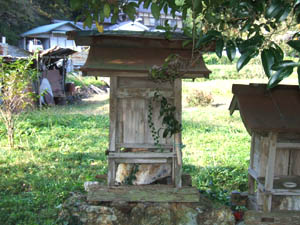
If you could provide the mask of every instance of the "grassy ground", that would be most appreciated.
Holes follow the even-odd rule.
[[[83,191],[83,182],[90,180],[95,180],[95,175],[107,173],[107,161],[104,153],[108,146],[108,129],[109,125],[107,96],[103,95],[89,99],[78,105],[51,108],[35,111],[21,118],[16,130],[16,141],[18,148],[12,151],[6,149],[7,145],[4,126],[0,124],[0,224],[6,225],[11,224],[55,224],[60,205],[73,191]],[[246,171],[249,159],[250,138],[241,122],[238,111],[233,116],[229,116],[228,107],[231,97],[231,88],[232,80],[210,80],[197,82],[185,82],[183,88],[183,99],[192,94],[192,89],[200,89],[206,92],[211,92],[214,100],[213,105],[205,107],[189,107],[184,100],[183,125],[183,141],[186,146],[183,150],[184,171],[190,173],[193,178],[193,184],[210,196],[223,202],[227,202],[228,192],[236,189],[245,191],[247,180]],[[245,80],[236,82],[250,82]]]

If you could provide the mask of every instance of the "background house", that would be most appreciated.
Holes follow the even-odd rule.
[[[46,25],[37,27],[26,32],[20,35],[23,37],[21,42],[20,47],[31,52],[37,49],[45,50],[57,46],[64,48],[69,48],[73,49],[76,47],[73,40],[67,40],[66,32],[76,30],[83,30],[80,27],[69,21],[65,21]]]

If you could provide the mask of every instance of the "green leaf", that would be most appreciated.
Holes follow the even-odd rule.
[[[80,8],[81,6],[81,1],[79,0],[71,0],[70,3],[71,8],[75,10]]]
[[[128,3],[130,4],[125,5],[124,9],[123,9],[126,14],[128,15],[129,19],[133,21],[135,20],[136,10],[136,4],[133,2]]]
[[[278,70],[283,69],[287,67],[296,67],[300,66],[300,65],[299,61],[298,63],[291,60],[286,60],[282,61],[273,65],[272,68],[272,70]]]
[[[151,2],[151,0],[146,0],[144,3],[143,7],[146,9],[148,9]]]
[[[241,32],[244,32],[248,31],[248,30],[251,26],[253,22],[253,20],[252,19],[248,19],[246,23],[244,25],[241,30]]]
[[[205,43],[208,42],[214,38],[214,36],[208,34],[204,34],[201,38],[200,37],[196,43],[195,47],[198,48]]]
[[[156,3],[152,3],[151,7],[151,11],[154,18],[158,20],[160,16],[160,11],[159,7]]]
[[[104,15],[106,18],[109,18],[110,14],[110,5],[107,3],[106,2],[103,9]]]
[[[273,0],[271,4],[268,8],[266,12],[266,18],[270,18],[274,17],[280,12],[281,6],[279,1]]]
[[[218,57],[221,58],[222,56],[222,54],[224,46],[224,40],[222,39],[218,39],[216,42],[216,50],[215,50]]]
[[[267,88],[270,89],[274,87],[285,78],[292,74],[293,70],[293,67],[288,67],[281,69],[277,71],[271,76],[268,83]]]
[[[196,14],[197,14],[201,13],[203,8],[202,4],[202,0],[194,0],[194,10]]]
[[[280,13],[282,14],[280,14],[276,17],[277,21],[281,22],[285,20],[288,16],[291,11],[291,7],[288,5],[286,5],[285,9]]]
[[[234,42],[231,40],[229,40],[226,45],[226,51],[228,59],[232,62],[234,60],[236,53],[236,48]]]
[[[258,51],[257,49],[253,48],[254,49],[249,49],[246,53],[242,54],[237,63],[237,70],[239,71],[246,65],[247,65],[250,60],[257,55]]]
[[[90,28],[91,28],[92,24],[92,17],[89,15],[88,15],[83,24],[84,27],[86,27],[86,26]]]
[[[273,54],[275,58],[275,63],[278,63],[283,60],[284,56],[284,52],[283,51],[276,43],[271,43],[275,46],[274,47],[270,47],[270,50],[273,51]]]
[[[300,40],[291,40],[287,42],[288,45],[293,48],[299,52],[300,52]]]
[[[191,43],[193,41],[191,40],[185,40],[184,42],[183,40],[182,47],[184,47]]]
[[[166,138],[168,136],[169,130],[167,129],[165,129],[163,133],[163,138]]]
[[[264,49],[261,53],[261,58],[264,71],[268,78],[270,78],[272,74],[271,68],[275,61],[275,58],[272,51],[269,49]]]

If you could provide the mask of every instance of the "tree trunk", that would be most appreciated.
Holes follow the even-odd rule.
[[[7,133],[8,141],[10,149],[13,149],[14,147],[14,118],[12,114],[10,112],[7,119]]]

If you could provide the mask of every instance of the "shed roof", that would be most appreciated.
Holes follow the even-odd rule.
[[[34,28],[26,32],[21,34],[22,37],[24,37],[38,34],[51,32],[51,31],[56,29],[62,26],[66,25],[70,25],[79,30],[83,30],[78,26],[77,26],[73,23],[69,21],[65,21],[61,22],[52,24],[45,25]]]
[[[253,84],[247,85],[233,84],[232,91],[234,95],[229,110],[230,108],[231,115],[235,110],[239,110],[244,124],[249,133],[255,132],[265,134],[272,131],[284,134],[300,134],[300,91],[299,86],[293,85],[280,85],[270,90],[266,89],[266,84]]]
[[[68,33],[68,38],[75,40],[76,44],[82,46],[86,45],[91,46],[86,64],[80,69],[89,75],[96,76],[121,76],[121,74],[134,77],[148,76],[149,69],[154,65],[162,65],[167,57],[171,54],[178,54],[185,60],[189,60],[191,56],[191,44],[183,48],[183,42],[190,39],[181,33],[174,33],[168,40],[163,32],[155,32],[113,31],[105,31],[102,33],[95,31],[72,31]],[[186,73],[185,78],[208,77],[210,72],[206,67],[201,56],[197,61],[185,71]],[[211,48],[215,47],[209,45],[207,49]]]

